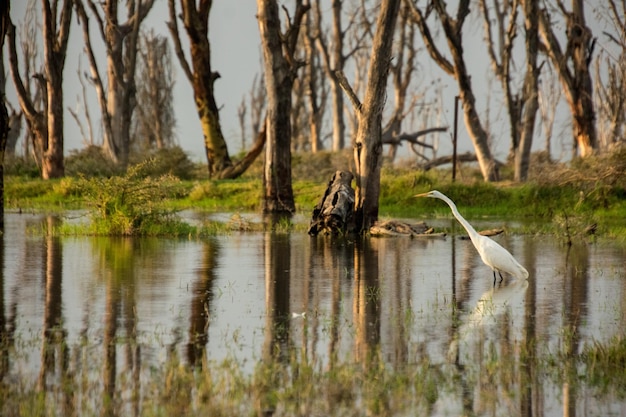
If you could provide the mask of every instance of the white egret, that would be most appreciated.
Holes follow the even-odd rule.
[[[483,262],[492,269],[494,277],[494,286],[496,281],[496,271],[500,276],[500,282],[503,280],[502,272],[508,273],[516,278],[520,278],[527,279],[529,275],[528,271],[504,248],[496,242],[488,237],[481,235],[460,215],[454,202],[436,189],[427,193],[419,194],[414,197],[424,197],[437,198],[447,203],[456,219],[460,222],[467,232],[472,242],[479,254]]]

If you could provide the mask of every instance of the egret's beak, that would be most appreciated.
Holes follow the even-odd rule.
[[[423,193],[419,194],[413,196],[415,197],[428,197],[429,195],[429,193]]]

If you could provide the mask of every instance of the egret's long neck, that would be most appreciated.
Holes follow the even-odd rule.
[[[448,204],[452,212],[455,217],[461,224],[464,227],[472,241],[475,241],[475,238],[479,236],[478,232],[473,228],[469,222],[468,222],[460,215],[454,202],[447,197],[443,196],[444,197],[439,197]]]

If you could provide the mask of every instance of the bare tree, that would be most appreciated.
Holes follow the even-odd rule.
[[[400,7],[401,0],[383,0],[380,6],[372,47],[364,101],[360,102],[358,98],[347,82],[342,73],[337,72],[342,87],[353,104],[358,121],[358,129],[354,144],[355,180],[356,184],[355,195],[355,225],[360,232],[367,232],[372,224],[378,219],[378,213],[380,190],[380,172],[382,164],[382,115],[386,97],[387,81],[390,66],[393,36]]]
[[[593,86],[589,68],[595,44],[591,29],[586,24],[583,0],[572,0],[572,9],[568,11],[561,0],[556,0],[557,8],[565,19],[566,29],[566,44],[564,49],[555,30],[558,27],[547,8],[540,9],[537,15],[540,33],[543,41],[543,46],[557,73],[562,85],[572,117],[573,135],[578,154],[583,158],[592,154],[597,150],[597,135],[595,121],[595,110],[593,102]]]
[[[242,151],[246,149],[246,129],[247,123],[249,123],[252,132],[259,132],[261,129],[261,123],[264,116],[266,104],[265,95],[265,87],[263,78],[256,74],[253,79],[253,81],[249,92],[243,96],[238,111],[238,116],[241,134],[241,149]],[[246,120],[246,115],[249,114],[248,122]]]
[[[10,103],[6,101],[6,82],[7,82],[4,59],[0,59],[0,135],[6,130],[6,137],[0,136],[0,161],[1,164],[7,156],[11,157],[15,155],[16,146],[20,136],[22,127],[22,118],[23,114],[20,110],[16,110]],[[0,34],[0,51],[3,51],[5,35],[8,28],[0,27],[3,31]],[[0,15],[0,25],[2,24],[3,15]],[[0,8],[0,12],[4,14],[4,9]]]
[[[326,89],[324,74],[321,68],[321,62],[319,51],[316,47],[316,38],[315,34],[319,31],[315,26],[314,20],[312,14],[306,14],[304,18],[304,32],[301,33],[305,54],[305,60],[306,64],[304,74],[305,89],[308,107],[307,116],[307,123],[309,127],[309,136],[310,152],[315,153],[322,149],[321,134],[323,116],[325,111],[326,94],[327,88]]]
[[[146,33],[142,33],[140,40],[139,57],[137,76],[137,100],[143,104],[138,107],[133,121],[132,142],[141,149],[155,148],[160,149],[174,146],[174,130],[176,122],[173,106],[174,74],[171,62],[171,56],[167,38],[155,34],[152,30]]]
[[[19,39],[19,49],[22,51],[20,64],[22,69],[21,76],[26,96],[31,98],[32,105],[36,112],[45,113],[47,96],[45,86],[43,82],[41,55],[38,48],[40,36],[39,30],[41,27],[36,8],[36,0],[29,0],[23,22],[21,22],[17,35]],[[41,142],[37,139],[37,135],[28,118],[25,117],[26,123],[26,129],[24,137],[24,156],[31,156],[38,167],[41,167],[43,156],[43,152]]]
[[[102,3],[91,0],[75,0],[78,18],[82,28],[86,52],[90,63],[91,75],[102,115],[103,133],[103,150],[114,162],[127,166],[130,149],[130,133],[133,113],[136,105],[136,92],[135,75],[137,59],[139,33],[141,24],[153,6],[155,0],[130,0],[126,2],[127,17],[125,22],[120,22],[118,15],[118,0],[106,0]],[[107,59],[106,70],[106,89],[96,60],[90,34],[89,19],[82,2],[85,1],[97,23],[100,35],[105,45]]]
[[[85,146],[95,146],[94,132],[90,109],[88,104],[87,85],[86,85],[90,80],[88,75],[82,71],[82,65],[80,59],[79,62],[77,72],[77,78],[81,86],[81,94],[77,96],[77,103],[75,109],[69,108],[68,109],[78,126]],[[84,122],[83,122],[80,115],[84,116]]]
[[[42,11],[43,19],[42,30],[44,53],[44,73],[37,77],[45,94],[45,105],[43,111],[38,111],[35,106],[20,75],[16,49],[15,28],[11,23],[8,29],[10,64],[13,78],[21,108],[27,120],[28,125],[35,135],[37,153],[41,158],[42,179],[60,178],[64,175],[63,144],[63,71],[65,63],[72,13],[73,0],[64,0],[61,5],[56,1],[42,0]]]
[[[180,0],[182,21],[188,36],[190,45],[191,66],[185,56],[180,38],[177,21],[175,0],[168,0],[169,16],[168,27],[174,42],[176,54],[187,78],[192,84],[196,106],[200,120],[204,138],[205,151],[208,165],[209,175],[214,178],[223,179],[235,178],[241,175],[252,163],[261,152],[265,141],[265,136],[259,134],[253,146],[241,160],[234,164],[230,157],[219,119],[219,111],[214,94],[214,83],[220,77],[219,73],[213,70],[211,63],[211,45],[208,37],[209,27],[209,17],[212,4],[212,0],[199,0],[197,5],[195,0]]]
[[[548,157],[551,158],[551,148],[554,125],[556,118],[558,104],[561,100],[561,91],[557,77],[553,70],[544,70],[541,77],[542,81],[539,86],[538,91],[538,99],[541,124],[545,141],[545,151]]]
[[[245,150],[246,146],[246,119],[247,107],[246,102],[244,97],[241,101],[237,111],[239,124],[241,133],[241,151]]]
[[[313,4],[313,12],[316,30],[316,45],[320,52],[325,73],[330,85],[332,108],[332,150],[337,151],[345,148],[345,126],[343,92],[335,75],[335,71],[343,71],[347,60],[362,46],[362,41],[367,32],[363,31],[355,37],[356,41],[350,51],[344,53],[344,45],[347,32],[353,27],[358,13],[352,13],[346,29],[344,31],[342,18],[343,6],[343,0],[332,0],[332,22],[330,34],[326,35],[326,30],[323,26],[323,16],[320,5],[320,0],[315,0]]]
[[[522,0],[522,4],[524,16],[526,62],[525,75],[518,107],[520,115],[519,140],[516,144],[515,151],[515,158],[514,179],[517,181],[526,181],[528,177],[528,173],[530,164],[530,157],[535,127],[536,118],[539,107],[538,89],[540,68],[537,64],[538,53],[539,49],[538,24],[536,17],[538,9],[538,0]]]
[[[516,181],[523,181],[527,179],[536,115],[539,107],[538,100],[538,78],[539,70],[537,66],[538,47],[537,0],[514,0],[502,2],[495,0],[489,5],[486,0],[480,0],[480,6],[483,13],[488,52],[494,72],[501,84],[504,93],[506,106],[508,111],[511,140],[511,156],[514,162],[514,177]],[[513,78],[513,55],[514,41],[517,36],[518,26],[518,8],[523,7],[525,42],[525,67],[524,80],[520,90],[516,91]],[[496,18],[492,22],[491,13],[492,9]]]
[[[605,11],[606,15],[605,20],[609,21],[614,33],[604,32],[605,36],[609,39],[611,45],[620,52],[616,55],[609,53],[604,54],[607,78],[603,83],[600,58],[596,62],[596,83],[598,118],[598,125],[601,130],[600,139],[602,149],[609,149],[616,144],[625,141],[623,135],[626,123],[626,20],[625,16],[626,10],[626,0],[608,0]]]
[[[6,86],[4,63],[4,58],[0,58],[0,230],[4,231],[4,156],[9,134],[9,117],[6,105],[5,85]],[[4,57],[4,43],[5,37],[11,25],[10,18],[10,1],[0,3],[0,52]],[[3,319],[5,313],[1,313]],[[6,368],[2,367],[3,371]]]
[[[9,129],[6,143],[5,152],[4,156],[15,156],[17,144],[21,133],[22,127],[22,119],[23,113],[19,110],[17,110],[7,103],[9,108],[8,119],[8,123]],[[4,65],[3,62],[0,66],[0,70],[4,70]]]
[[[309,10],[309,5],[305,5],[302,0],[295,0],[295,12],[292,19],[285,7],[287,30],[281,33],[277,0],[257,0],[259,28],[263,53],[268,107],[266,120],[267,138],[264,172],[264,212],[275,214],[295,212],[291,175],[291,128],[292,88],[297,71],[304,64],[294,56],[299,32],[304,15]]]
[[[383,142],[389,144],[389,151],[388,155],[392,162],[395,158],[398,146],[402,143],[398,140],[402,129],[402,123],[407,113],[411,111],[415,105],[414,100],[410,103],[407,110],[407,96],[413,73],[416,69],[416,64],[417,48],[415,44],[415,26],[410,20],[410,11],[409,6],[405,4],[400,10],[399,18],[396,30],[398,31],[398,40],[395,44],[394,53],[394,58],[390,70],[393,82],[394,96],[394,108],[387,124],[383,130]]]
[[[487,130],[482,126],[476,107],[474,94],[471,83],[471,78],[467,69],[463,52],[462,31],[465,20],[469,13],[470,0],[459,0],[455,19],[447,11],[445,2],[441,0],[432,0],[426,13],[416,6],[413,0],[405,0],[411,6],[412,16],[421,31],[424,42],[431,57],[445,72],[456,79],[458,86],[460,99],[462,103],[466,128],[473,143],[480,168],[485,181],[498,181],[497,165],[489,147]],[[433,9],[442,26],[452,60],[445,57],[436,44],[429,26],[426,21],[430,13]]]
[[[519,107],[521,103],[518,94],[514,91],[512,69],[514,39],[517,37],[518,27],[517,19],[520,0],[505,1],[493,0],[488,5],[487,0],[479,0],[479,5],[482,10],[488,54],[494,74],[500,83],[504,94],[504,99],[508,112],[511,141],[509,158],[514,157],[519,139],[518,131],[520,115]],[[492,11],[495,16],[492,20]]]
[[[261,124],[264,123],[264,114],[266,110],[267,103],[265,99],[265,93],[266,93],[264,77],[260,77],[255,75],[249,95],[250,111],[250,121],[252,132],[257,132],[263,129],[262,128]]]

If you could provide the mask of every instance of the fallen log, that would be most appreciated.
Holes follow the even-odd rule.
[[[489,237],[493,236],[498,235],[504,232],[504,228],[493,228],[495,229],[490,229],[478,231],[479,234],[485,236]],[[468,240],[470,239],[468,235],[461,235],[460,237],[459,235],[459,239],[464,240]]]
[[[428,227],[424,222],[414,223],[410,223],[394,220],[388,220],[384,221],[378,221],[371,226],[369,230],[370,235],[375,236],[399,236],[422,237],[434,238],[439,237],[446,237],[445,233],[433,233],[434,229],[432,227]]]

